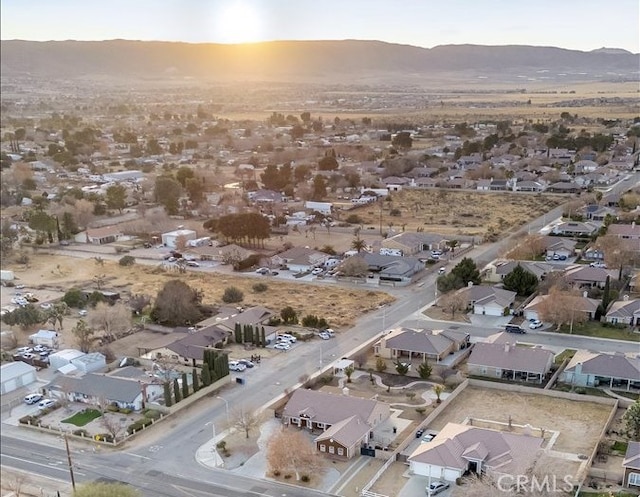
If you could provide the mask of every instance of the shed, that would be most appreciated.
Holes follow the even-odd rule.
[[[11,281],[15,279],[15,276],[12,270],[1,270],[0,273],[0,280],[3,281]]]
[[[164,233],[161,235],[162,243],[167,247],[173,249],[177,249],[177,243],[178,239],[183,239],[185,243],[191,240],[195,240],[197,237],[196,231],[187,229],[181,229],[170,232]]]
[[[333,369],[334,375],[344,375],[345,368],[346,369],[350,367],[354,367],[354,361],[349,359],[341,359],[335,363]]]
[[[8,393],[31,384],[37,381],[36,372],[36,368],[24,362],[18,361],[4,364],[0,367],[0,395],[4,395]]]
[[[56,348],[58,345],[58,333],[54,331],[48,330],[39,330],[38,332],[33,334],[29,336],[31,342],[36,345],[41,345],[53,348]]]
[[[85,353],[78,350],[72,349],[64,349],[60,351],[50,355],[49,360],[50,367],[54,370],[58,370],[58,369],[71,363],[71,361],[85,355]]]
[[[70,363],[80,371],[80,372],[85,373],[97,371],[106,367],[106,357],[102,354],[98,352],[94,352],[83,355],[77,358],[71,360]]]

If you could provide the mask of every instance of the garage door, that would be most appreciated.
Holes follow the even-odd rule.
[[[16,379],[10,379],[2,383],[1,388],[1,394],[5,394],[17,389],[17,384]]]

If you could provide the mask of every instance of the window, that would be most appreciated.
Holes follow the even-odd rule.
[[[330,444],[329,448],[329,452],[330,454],[334,454],[335,453],[335,449],[333,445],[332,447]]]
[[[629,474],[628,481],[628,483],[631,487],[631,485],[636,486],[640,486],[640,473],[633,473],[633,472]]]
[[[320,444],[320,451],[322,452],[326,452],[326,445],[324,444]]]
[[[340,447],[340,448],[337,449],[337,453],[339,456],[343,456],[344,454],[344,449]]]
[[[495,376],[497,377],[501,377],[502,375],[502,371],[498,369],[495,372]]]

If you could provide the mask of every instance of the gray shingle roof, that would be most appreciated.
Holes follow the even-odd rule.
[[[283,410],[283,417],[298,417],[302,414],[309,417],[315,422],[328,424],[332,425],[347,418],[354,416],[358,416],[364,420],[368,421],[370,416],[377,404],[377,401],[345,395],[337,395],[324,392],[302,389],[294,392]]]
[[[141,394],[141,386],[139,382],[134,380],[108,376],[99,374],[90,373],[80,377],[64,377],[51,383],[50,387],[54,388],[57,387],[61,390],[86,395],[90,397],[104,398],[108,401],[116,401],[126,403],[134,402],[137,397]]]
[[[553,354],[552,352],[541,348],[520,347],[507,343],[477,343],[473,348],[470,356],[468,360],[469,365],[492,367],[501,369],[543,374],[547,373]]]

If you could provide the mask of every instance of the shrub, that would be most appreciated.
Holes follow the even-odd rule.
[[[310,480],[310,479],[309,475],[303,474],[302,476],[301,474],[300,480],[303,482],[309,482]]]
[[[262,293],[268,290],[268,288],[267,284],[263,283],[255,283],[252,288],[255,293]]]
[[[114,413],[119,412],[119,407],[116,405],[109,405],[106,407],[106,411]]]
[[[243,301],[244,296],[242,291],[236,287],[231,286],[226,288],[222,298],[223,302],[228,303],[235,303]]]
[[[114,440],[114,436],[109,433],[100,433],[102,434],[98,434],[93,438],[98,441],[102,441],[112,443]]]
[[[149,419],[155,420],[160,419],[161,415],[160,411],[152,409],[148,409],[144,412],[144,416]]]
[[[363,222],[361,217],[356,214],[350,214],[344,221],[350,224],[362,224]]]
[[[290,474],[285,474],[284,477],[284,479],[290,479],[292,475]]]
[[[268,322],[269,327],[270,326],[279,326],[282,322],[281,318],[276,316],[271,316]]]
[[[586,390],[583,388],[576,388],[575,392],[578,394],[582,395],[586,394]]]
[[[277,477],[281,475],[281,472],[278,470],[274,470],[273,472],[273,476]]]
[[[79,436],[86,437],[88,436],[88,434],[87,430],[83,429],[77,429],[77,430],[72,431],[73,435]]]
[[[119,265],[124,266],[131,266],[135,264],[135,258],[132,256],[127,255],[122,257],[119,261]]]
[[[390,211],[389,215],[393,217],[399,217],[401,216],[401,212],[400,209],[395,208]]]
[[[318,317],[314,315],[309,314],[309,315],[304,316],[302,320],[302,325],[306,327],[315,328],[317,327],[318,319]]]
[[[132,409],[126,408],[123,408],[119,409],[119,412],[123,414],[130,414],[132,411]]]
[[[26,415],[26,416],[20,418],[19,421],[20,424],[29,424],[33,425],[38,423],[39,420],[37,416],[30,415]]]
[[[83,295],[79,288],[72,288],[66,292],[62,299],[62,301],[66,303],[69,307],[76,308],[81,308],[85,306],[85,300]]]

